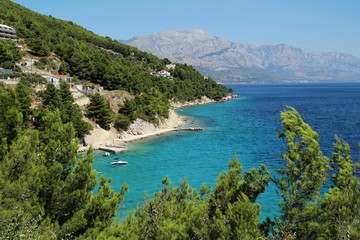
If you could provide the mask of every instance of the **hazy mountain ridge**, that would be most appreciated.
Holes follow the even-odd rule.
[[[272,45],[258,45],[234,43],[227,40],[218,38],[202,30],[197,29],[190,31],[175,31],[173,30],[154,34],[147,36],[138,36],[124,42],[142,50],[147,51],[164,58],[168,58],[173,61],[177,62],[190,64],[196,67],[202,72],[211,76],[222,82],[263,82],[304,81],[360,81],[360,59],[348,54],[333,52],[311,52],[284,44]]]

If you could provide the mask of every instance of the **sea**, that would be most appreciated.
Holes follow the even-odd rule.
[[[112,179],[111,186],[115,191],[120,191],[122,184],[127,184],[129,191],[118,207],[118,218],[123,220],[128,212],[134,210],[137,205],[144,203],[145,195],[152,197],[155,191],[162,188],[161,180],[167,176],[173,185],[177,186],[182,181],[187,180],[192,187],[199,189],[204,184],[215,186],[218,175],[227,170],[229,161],[236,156],[240,160],[244,172],[257,167],[263,163],[269,168],[273,177],[277,177],[277,169],[282,168],[284,162],[279,155],[287,150],[283,139],[278,138],[277,130],[281,130],[280,112],[286,110],[288,106],[294,107],[302,116],[304,120],[319,134],[321,149],[326,156],[331,157],[335,134],[349,143],[354,161],[360,161],[358,145],[360,141],[360,83],[303,83],[305,84],[233,85],[228,85],[239,97],[230,101],[226,102],[190,107],[177,110],[178,114],[187,118],[187,125],[191,127],[203,127],[204,131],[192,132],[174,132],[128,144],[128,152],[119,154],[116,157],[128,162],[128,165],[114,166],[108,164],[116,156],[113,155],[105,157],[103,152],[99,151],[95,153],[95,159],[93,167],[98,173]],[[264,193],[258,197],[257,202],[261,204],[261,219],[279,217],[279,209],[278,205],[280,198],[275,184],[271,183]]]

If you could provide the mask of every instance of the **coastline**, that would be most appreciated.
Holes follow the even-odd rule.
[[[175,112],[175,110],[191,106],[195,106],[216,103],[228,101],[232,99],[238,97],[235,95],[230,95],[218,101],[217,101],[204,97],[195,101],[179,103],[172,103],[172,108],[174,109],[169,110],[169,118],[161,120],[158,126],[144,121],[138,118],[134,123],[132,123],[127,131],[119,133],[113,128],[107,131],[98,127],[91,131],[89,135],[86,135],[85,140],[85,146],[80,146],[77,152],[84,152],[88,150],[90,146],[95,150],[100,150],[101,147],[110,146],[116,148],[124,148],[125,144],[155,136],[157,136],[176,131],[181,131],[183,126],[187,119],[181,116]]]
[[[222,98],[222,99],[217,101],[212,99],[207,98],[209,97],[204,96],[199,99],[197,99],[193,101],[180,102],[176,102],[172,103],[173,108],[175,109],[179,109],[192,106],[203,105],[217,103],[225,102],[238,97],[237,95],[231,94],[226,97]]]

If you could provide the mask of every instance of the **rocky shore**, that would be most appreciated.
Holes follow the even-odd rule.
[[[228,101],[236,97],[236,95],[229,95],[221,100],[217,101],[204,97],[195,101],[178,103],[172,103],[173,109],[169,110],[169,117],[166,119],[161,119],[159,125],[155,126],[154,124],[138,119],[133,123],[132,123],[127,131],[120,133],[117,132],[116,129],[112,128],[108,131],[103,129],[96,125],[93,130],[84,138],[85,145],[80,147],[78,151],[86,151],[91,145],[96,151],[102,146],[109,145],[118,146],[122,146],[126,143],[134,141],[143,139],[149,137],[163,134],[169,132],[176,131],[181,129],[186,120],[186,119],[180,116],[173,110],[190,106],[209,104],[219,102]]]
[[[152,136],[160,135],[162,134],[180,129],[185,120],[185,119],[181,117],[173,110],[169,110],[169,118],[160,120],[160,122],[158,126],[140,119],[138,119],[133,123],[132,123],[127,131],[120,133],[117,132],[116,129],[112,128],[108,131],[101,128],[97,126],[91,131],[89,135],[86,135],[84,141],[85,145],[80,147],[79,150],[81,152],[85,151],[91,146],[96,150],[103,146],[109,145],[116,146],[122,146],[126,143],[146,138]]]
[[[239,96],[232,94],[231,94],[226,97],[225,97],[218,101],[211,99],[205,96],[204,96],[199,99],[192,101],[180,102],[176,102],[172,103],[172,106],[175,108],[173,109],[178,109],[191,106],[202,105],[214,103],[223,102],[228,101],[234,98],[236,98]]]

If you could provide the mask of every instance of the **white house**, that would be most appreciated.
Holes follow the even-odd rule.
[[[170,72],[169,72],[165,70],[160,70],[162,71],[158,71],[157,74],[160,76],[166,77],[170,77]]]
[[[67,81],[70,85],[72,81],[72,77],[71,77],[67,75],[44,75],[43,77],[49,82],[55,85],[55,87],[59,88],[60,86],[60,81],[62,80]]]
[[[163,77],[170,78],[171,76],[170,72],[169,72],[165,70],[161,70],[161,71],[151,73],[151,75],[159,77],[159,76]]]

